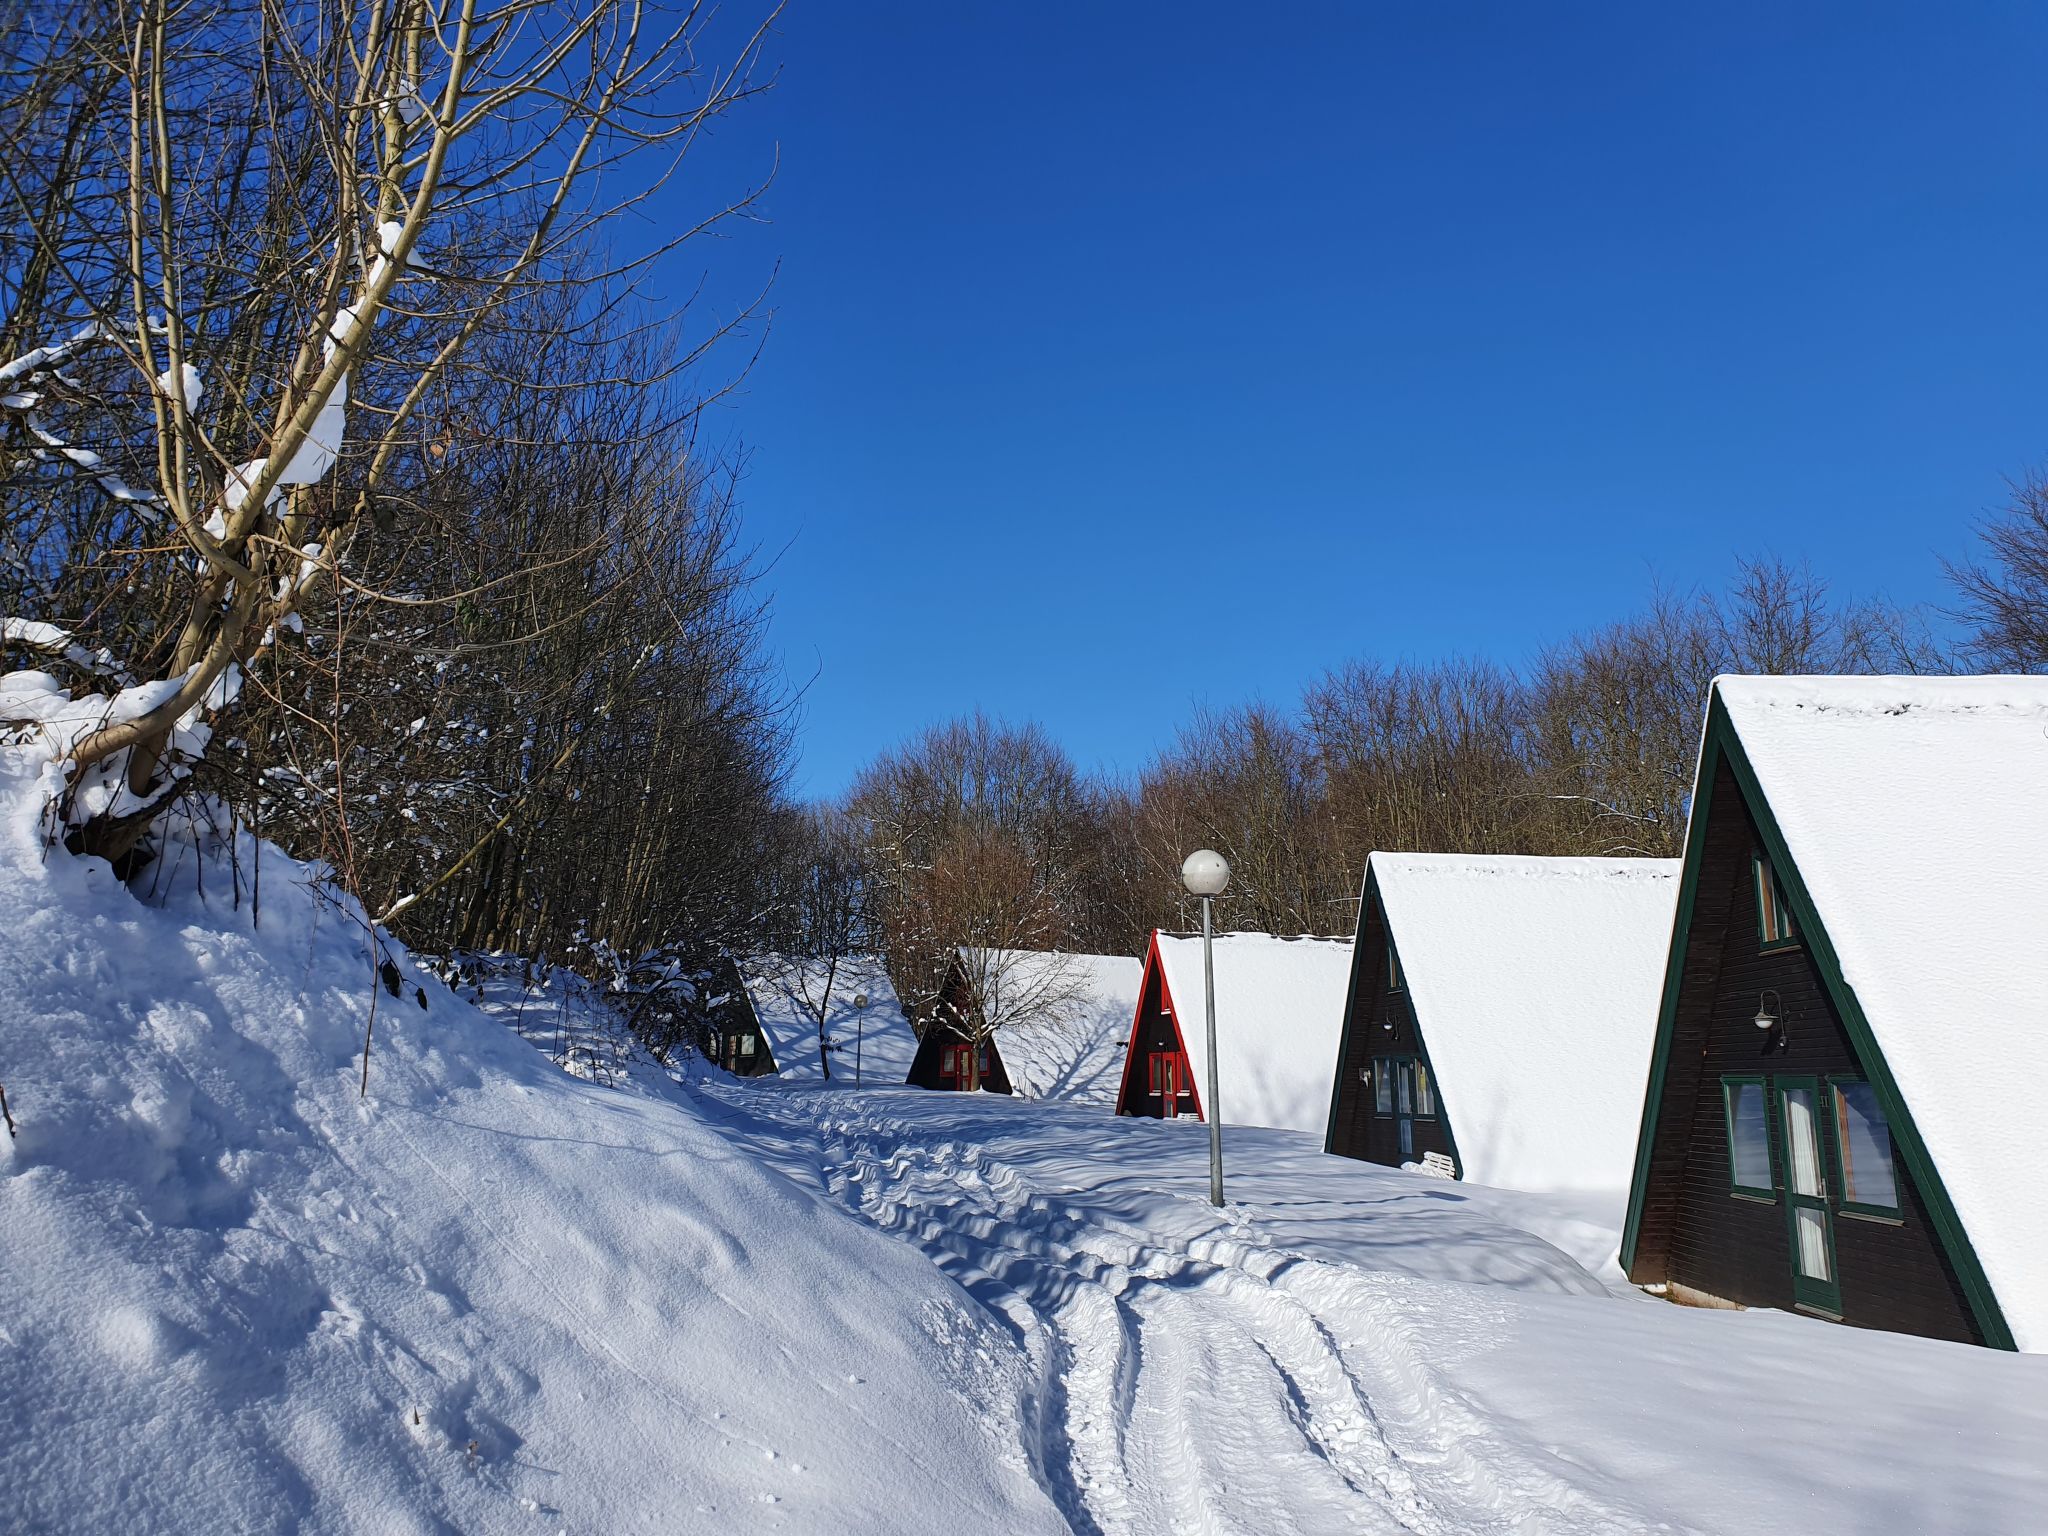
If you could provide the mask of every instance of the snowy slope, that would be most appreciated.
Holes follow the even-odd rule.
[[[712,1087],[731,1137],[926,1256],[1005,1326],[1042,1385],[1029,1429],[1047,1488],[1075,1531],[1106,1533],[1420,1533],[1424,1536],[1640,1536],[1651,1533],[2035,1536],[2048,1500],[2048,1361],[1768,1313],[1687,1310],[1604,1288],[1565,1252],[1611,1254],[1618,1231],[1587,1232],[1582,1197],[1489,1190],[1322,1155],[1319,1136],[1226,1125],[1227,1210],[1207,1204],[1207,1131],[1201,1123],[1107,1116],[1090,1106],[1022,1103],[992,1095],[824,1092],[739,1082]],[[962,1530],[1001,1531],[994,1517]]]
[[[899,1084],[907,1077],[918,1043],[882,960],[871,956],[848,956],[836,963],[764,955],[749,960],[741,967],[762,1029],[769,1040],[780,1076],[793,1081],[822,1080],[817,1019],[806,1007],[822,998],[826,1005],[826,1040],[832,1056],[834,1080],[859,1078],[863,1084]],[[864,994],[870,1000],[866,1010],[855,1008],[854,999]]]
[[[1232,932],[1214,938],[1214,960],[1222,1122],[1324,1133],[1339,1046],[1352,947],[1348,940]],[[1202,940],[1160,933],[1156,945],[1200,1101],[1207,1111],[1208,1087]]]
[[[260,912],[190,845],[171,849],[162,904],[145,907],[99,863],[44,848],[37,833],[43,748],[0,745],[0,1073],[19,1136],[0,1138],[0,1527],[39,1532],[868,1532],[1065,1529],[1031,1474],[1019,1427],[1027,1387],[1001,1328],[918,1255],[734,1149],[681,1091],[648,1072],[621,1090],[576,1080],[391,950],[403,996],[375,989],[359,913],[315,898],[306,868],[263,850]],[[359,1054],[370,1002],[378,1002],[369,1100],[357,1101]],[[259,850],[241,842],[245,878]]]
[[[1680,861],[1374,853],[1368,858],[1368,878],[1376,881],[1466,1179],[1522,1190],[1614,1190],[1624,1202],[1631,1176],[1673,918]]]
[[[1115,1103],[1143,971],[1142,962],[1135,957],[1058,953],[1007,952],[998,969],[1027,995],[1072,991],[1050,1014],[1001,1028],[996,1041],[1015,1093],[1026,1098],[1069,1100],[1109,1107]],[[1035,973],[1057,973],[1054,980],[1041,983]]]
[[[2034,1086],[2048,1081],[2048,677],[1722,678],[1715,685],[1833,946],[2021,1349],[2048,1353],[2048,1207],[2039,1189],[2048,1160],[2048,1119]]]

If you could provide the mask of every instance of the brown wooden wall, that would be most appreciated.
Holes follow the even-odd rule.
[[[1182,1054],[1182,1076],[1187,1090],[1178,1095],[1177,1114],[1189,1117],[1197,1112],[1197,1098],[1187,1080],[1190,1071],[1172,1009],[1175,1001],[1167,996],[1163,976],[1155,955],[1148,955],[1134,1035],[1128,1054],[1116,1113],[1165,1119],[1166,1107],[1164,1095],[1150,1090],[1150,1056],[1158,1052],[1174,1051]]]
[[[1380,1055],[1423,1056],[1422,1035],[1407,988],[1391,989],[1387,961],[1388,927],[1376,889],[1369,887],[1362,908],[1352,960],[1353,972],[1338,1061],[1338,1074],[1329,1149],[1337,1155],[1398,1167],[1402,1164],[1396,1119],[1374,1113],[1374,1090],[1360,1077]],[[1442,1103],[1442,1086],[1438,1084],[1436,1117],[1414,1119],[1414,1160],[1431,1151],[1454,1157],[1450,1124]]]
[[[1632,1275],[1641,1284],[1668,1280],[1741,1305],[1793,1308],[1791,1246],[1785,1204],[1730,1193],[1728,1136],[1721,1083],[1724,1074],[1816,1076],[1864,1072],[1807,948],[1761,951],[1752,860],[1760,841],[1734,775],[1723,760],[1713,785]],[[1854,1325],[1981,1343],[1965,1297],[1903,1162],[1895,1159],[1902,1219],[1890,1222],[1835,1210],[1832,1217],[1844,1321]],[[1782,1048],[1753,1024],[1765,988],[1775,992],[1774,1010],[1784,1022]],[[1786,1173],[1774,1157],[1774,1175],[1781,1185]]]

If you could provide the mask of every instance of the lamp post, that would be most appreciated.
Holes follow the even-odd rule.
[[[856,1087],[861,1084],[861,1059],[864,1034],[864,1013],[870,999],[865,992],[858,992],[852,1001],[857,1010],[856,1071]]]
[[[1183,864],[1182,877],[1185,888],[1202,901],[1206,1018],[1207,1065],[1207,1115],[1210,1145],[1210,1196],[1212,1205],[1220,1208],[1224,1205],[1219,1080],[1214,988],[1212,925],[1212,899],[1226,887],[1230,870],[1226,860],[1215,851],[1204,849],[1191,854]]]

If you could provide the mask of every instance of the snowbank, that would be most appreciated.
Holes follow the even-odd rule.
[[[1377,853],[1369,855],[1367,878],[1377,886],[1466,1180],[1514,1189],[1612,1191],[1625,1200],[1632,1172],[1681,866],[1678,860],[1513,857]]]
[[[1015,1093],[1025,1098],[1066,1100],[1109,1107],[1115,1105],[1143,973],[1143,963],[1135,957],[1007,951],[999,967],[1025,995],[1070,994],[1045,1015],[1002,1027],[995,1041]]]
[[[908,1073],[919,1044],[883,962],[874,956],[849,956],[833,962],[762,955],[746,962],[742,968],[758,1021],[774,1055],[778,1076],[791,1081],[822,1081],[818,1021],[812,1009],[820,999],[826,1003],[825,1032],[835,1083],[902,1084]],[[869,1000],[866,1010],[855,1007],[854,999],[864,994]]]
[[[1722,678],[1716,688],[1830,940],[2021,1349],[2048,1353],[2048,1208],[2039,1187],[2048,1159],[2048,1123],[2035,1086],[2048,1081],[2048,678]]]
[[[1341,1034],[1352,948],[1349,940],[1233,932],[1214,938],[1214,960],[1222,1122],[1324,1133]],[[1156,934],[1155,947],[1194,1080],[1198,1102],[1209,1112],[1202,939]]]
[[[387,945],[399,996],[379,987],[360,911],[320,895],[315,872],[242,838],[239,890],[201,830],[174,818],[160,905],[143,905],[99,862],[43,844],[48,739],[15,731],[0,748],[0,1079],[20,1134],[0,1141],[0,1474],[7,1526],[43,1532],[926,1531],[1066,1529],[1026,1465],[1018,1368],[1003,1331],[921,1256],[755,1162],[704,1121],[690,1097],[645,1067],[622,1090],[573,1079]],[[369,1100],[357,1100],[359,1055],[372,1004],[377,1008]],[[0,691],[47,692],[9,677]]]

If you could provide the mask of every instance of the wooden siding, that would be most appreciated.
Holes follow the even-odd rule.
[[[716,1064],[737,1076],[756,1076],[780,1071],[769,1043],[760,1026],[751,995],[736,963],[729,957],[721,957],[711,968],[708,985],[716,1000],[708,1009],[706,1052]],[[751,1038],[754,1047],[752,1056],[742,1054],[743,1042]]]
[[[1328,1149],[1337,1155],[1397,1167],[1433,1151],[1455,1159],[1448,1118],[1443,1109],[1441,1084],[1437,1088],[1437,1114],[1432,1117],[1413,1117],[1412,1156],[1402,1158],[1396,1116],[1376,1114],[1374,1089],[1362,1076],[1380,1056],[1423,1056],[1423,1038],[1407,987],[1395,990],[1389,984],[1387,921],[1375,887],[1368,886],[1353,951],[1353,973],[1338,1060],[1339,1079],[1334,1096]]]
[[[1182,1092],[1177,1096],[1176,1114],[1189,1117],[1198,1114],[1198,1100],[1174,1014],[1174,1001],[1168,997],[1155,948],[1148,955],[1138,1011],[1116,1113],[1164,1119],[1167,1114],[1165,1096],[1150,1088],[1150,1059],[1155,1053],[1171,1052],[1179,1054]]]
[[[1752,861],[1759,843],[1754,820],[1725,759],[1713,781],[1668,1055],[1631,1278],[1641,1283],[1664,1281],[1746,1306],[1793,1308],[1791,1241],[1783,1192],[1785,1169],[1773,1147],[1774,1202],[1732,1194],[1723,1075],[1797,1076],[1862,1075],[1864,1071],[1818,969],[1804,946],[1764,951],[1760,944],[1758,898]],[[1901,1210],[1896,1222],[1832,1211],[1842,1322],[1965,1342],[1982,1342],[1965,1297],[1903,1160],[1894,1158]],[[1783,1035],[1759,1031],[1753,1022],[1767,989]],[[1778,1110],[1772,1094],[1769,1109],[1775,1141]],[[1830,1146],[1829,1187],[1839,1189]]]

